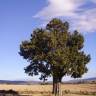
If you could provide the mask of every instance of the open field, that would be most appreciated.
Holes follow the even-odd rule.
[[[10,90],[11,89],[18,92],[20,94],[27,96],[52,96],[51,93],[52,89],[52,85],[14,85],[0,84],[0,90]],[[61,89],[62,87],[62,93],[63,95],[61,96],[96,96],[96,84],[62,84]]]

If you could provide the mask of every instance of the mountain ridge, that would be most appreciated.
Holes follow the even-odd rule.
[[[31,81],[27,80],[0,80],[0,84],[24,84],[22,85],[27,84],[40,84],[44,82],[41,81],[33,81],[29,80]],[[63,81],[63,83],[79,83],[82,82],[80,83],[89,82],[96,81],[96,77],[93,77],[91,78],[79,79],[75,80]],[[48,84],[52,83],[52,81],[48,81],[45,83],[50,83]]]

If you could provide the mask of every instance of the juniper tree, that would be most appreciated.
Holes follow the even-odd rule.
[[[45,81],[50,76],[54,77],[53,78],[53,92],[54,94],[58,94],[60,90],[59,88],[63,77],[67,75],[72,77],[75,78],[79,78],[85,73],[88,71],[86,65],[90,60],[90,55],[86,55],[82,49],[84,45],[84,38],[82,34],[75,30],[74,32],[69,32],[69,24],[68,22],[64,22],[59,19],[54,18],[47,24],[45,28],[38,28],[32,32],[30,39],[26,41],[23,41],[20,45],[20,50],[19,54],[25,59],[29,62],[29,64],[25,69],[25,73],[26,73],[30,76],[39,75],[39,74],[41,75],[40,79]]]

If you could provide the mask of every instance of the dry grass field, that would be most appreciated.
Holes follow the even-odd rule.
[[[10,90],[11,89],[18,92],[18,93],[23,95],[26,96],[52,96],[51,93],[52,89],[52,85],[15,85],[1,84],[0,86],[0,90]],[[62,84],[61,88],[62,86],[62,96],[96,96],[96,84]]]

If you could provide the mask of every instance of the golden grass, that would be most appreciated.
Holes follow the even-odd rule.
[[[52,90],[52,85],[12,85],[4,84],[0,84],[0,90],[10,90],[11,89],[17,91],[21,94],[33,94],[30,96],[53,96],[51,95],[50,95]],[[61,89],[62,87],[62,91],[70,90],[69,91],[74,93],[76,92],[80,92],[78,93],[82,92],[80,93],[85,92],[95,92],[96,94],[96,84],[62,84]],[[71,94],[72,93],[64,95],[65,96],[87,96],[85,95],[79,95]],[[91,96],[93,95],[88,95]]]

